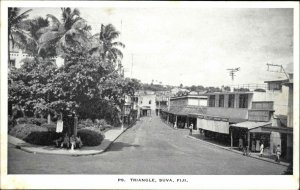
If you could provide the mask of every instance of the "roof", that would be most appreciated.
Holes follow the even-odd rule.
[[[171,97],[170,100],[182,99],[186,99],[190,98],[195,99],[205,99],[205,101],[208,97],[206,95],[202,94],[203,95],[192,95],[178,96]]]
[[[204,94],[206,95],[218,95],[233,94],[253,94],[253,92],[251,91],[236,91],[232,92],[226,91],[222,91],[224,92],[212,92]]]
[[[169,112],[166,107],[165,109],[164,107],[163,111],[166,112],[177,115],[187,116],[189,114],[205,114],[206,112],[206,108],[198,106],[171,106]]]
[[[230,126],[235,127],[245,128],[249,130],[260,127],[270,125],[271,127],[272,123],[270,122],[260,122],[250,121],[246,121],[244,122],[233,124]]]
[[[229,123],[238,123],[242,122],[247,121],[247,119],[239,118],[229,118]]]
[[[280,79],[276,80],[264,81],[264,83],[270,83],[275,82],[280,83],[287,82],[290,80],[288,79]]]

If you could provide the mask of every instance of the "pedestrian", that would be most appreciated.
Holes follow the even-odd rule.
[[[193,123],[191,123],[189,128],[190,132],[190,135],[192,135],[193,125]]]
[[[281,150],[280,145],[278,145],[275,152],[276,154],[276,160],[275,161],[279,163],[280,161]]]
[[[260,147],[260,157],[262,157],[264,149],[264,145],[262,141]]]

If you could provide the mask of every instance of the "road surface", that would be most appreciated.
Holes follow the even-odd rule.
[[[38,154],[28,153],[9,145],[8,158],[8,173],[11,174],[154,174],[161,175],[165,174],[200,175],[241,175],[245,174],[256,175],[269,175],[267,174],[277,175],[286,170],[286,167],[234,153],[202,142],[198,140],[187,138],[188,130],[181,129],[175,130],[163,123],[157,116],[152,117],[145,117],[138,121],[136,125],[129,129],[118,138],[105,153],[92,156],[83,156],[75,157],[71,156]]]

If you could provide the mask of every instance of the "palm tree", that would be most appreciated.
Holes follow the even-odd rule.
[[[9,48],[8,55],[8,65],[10,62],[10,48],[14,48],[16,44],[19,48],[20,48],[24,49],[26,46],[28,38],[30,38],[30,36],[25,30],[25,25],[24,20],[29,16],[28,14],[32,9],[27,10],[22,13],[20,13],[21,9],[19,8],[13,7],[9,7],[8,10],[8,50]]]
[[[79,10],[75,8],[73,11],[69,8],[61,8],[62,12],[62,23],[54,16],[50,14],[47,15],[47,18],[52,20],[50,26],[41,28],[37,33],[40,34],[39,43],[39,48],[38,52],[40,55],[46,52],[52,48],[56,48],[56,54],[60,55],[64,57],[66,52],[71,51],[75,51],[79,52],[84,50],[88,43],[89,30],[92,29],[87,24],[85,20],[81,18]],[[51,55],[54,56],[56,55]]]
[[[38,17],[27,21],[28,24],[26,24],[27,28],[31,37],[31,38],[27,43],[27,48],[26,48],[36,59],[39,55],[38,52],[39,48],[39,44],[38,41],[41,35],[41,34],[37,32],[42,28],[50,26],[49,25],[49,20],[41,17]],[[42,58],[49,57],[55,52],[55,49],[51,48],[53,49],[48,49],[48,51],[40,55]]]
[[[125,48],[125,45],[121,42],[119,42],[113,41],[118,38],[120,34],[115,28],[112,24],[104,25],[102,23],[100,33],[95,34],[93,37],[96,38],[97,42],[99,45],[91,49],[90,52],[97,52],[99,53],[102,60],[110,61],[113,63],[117,63],[118,61],[119,60],[123,58],[123,54],[122,53],[117,47],[119,46]]]

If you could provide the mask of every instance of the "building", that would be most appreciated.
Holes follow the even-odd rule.
[[[150,91],[139,91],[135,93],[134,100],[134,106],[133,106],[137,111],[138,117],[143,116],[149,116],[153,114],[151,113],[155,113],[156,107],[156,96],[154,92]]]
[[[156,115],[160,115],[160,114],[163,109],[167,109],[169,104],[169,101],[171,96],[171,92],[169,91],[157,91],[156,93],[155,91],[156,97]]]
[[[187,94],[187,95],[171,97],[170,100],[169,106],[161,110],[161,117],[169,124],[179,128],[187,128],[192,122],[195,130],[196,130],[196,124],[197,120],[196,119],[198,114],[206,114],[206,110],[205,106],[207,105],[207,96],[206,96],[202,94]]]
[[[282,93],[287,91],[282,89],[281,92],[273,92],[278,89],[278,85],[274,90],[272,81],[268,81],[268,88],[264,91],[230,92],[223,92],[207,93],[208,99],[207,111],[205,115],[197,118],[200,120],[208,120],[204,122],[199,120],[197,127],[198,129],[204,130],[204,134],[208,132],[208,136],[215,138],[220,134],[220,129],[211,123],[206,115],[212,116],[213,117],[220,117],[225,120],[228,119],[229,125],[223,128],[229,128],[223,131],[223,136],[227,145],[230,141],[230,147],[242,147],[246,145],[252,151],[259,151],[260,142],[263,142],[265,147],[265,153],[272,155],[275,151],[276,145],[280,144],[282,148],[282,156],[287,159],[289,159],[291,154],[287,152],[287,137],[292,135],[292,129],[286,127],[286,122],[284,122],[284,117],[288,109],[288,96]]]

